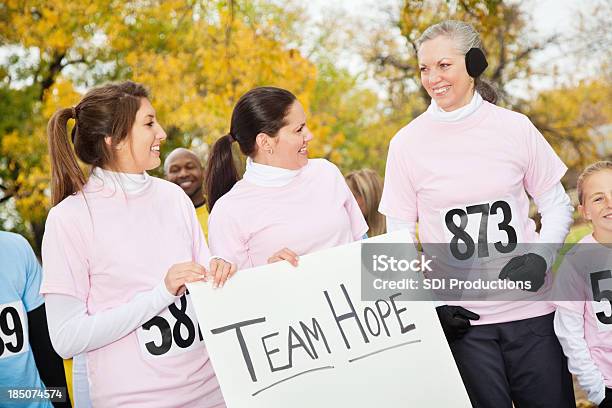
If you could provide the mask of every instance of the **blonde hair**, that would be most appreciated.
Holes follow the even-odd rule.
[[[379,175],[374,171],[370,169],[363,169],[358,171],[353,171],[346,176],[346,181],[350,189],[355,197],[362,197],[365,203],[366,213],[364,216],[369,228],[368,235],[370,237],[386,233],[386,224],[384,216],[378,212],[378,206],[381,200],[383,184]]]
[[[584,184],[588,178],[592,175],[601,171],[608,170],[612,170],[612,161],[599,161],[589,166],[582,172],[578,178],[577,183],[577,187],[578,199],[581,206],[583,204]]]

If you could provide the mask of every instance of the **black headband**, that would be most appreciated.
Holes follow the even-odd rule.
[[[483,52],[480,48],[471,48],[465,56],[466,69],[470,77],[475,78],[481,75],[488,66],[488,63],[485,56]]]

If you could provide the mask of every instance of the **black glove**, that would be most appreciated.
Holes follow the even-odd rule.
[[[445,305],[436,307],[436,309],[441,325],[448,342],[450,342],[463,337],[471,326],[470,320],[477,320],[481,317],[479,315],[459,306],[451,306]]]
[[[600,408],[612,408],[612,389],[606,387],[604,400],[597,406]]]
[[[499,279],[503,280],[507,278],[513,281],[531,282],[531,287],[525,291],[536,292],[543,286],[545,279],[547,268],[546,260],[540,255],[533,253],[528,253],[523,255],[512,258],[502,269],[499,275]]]

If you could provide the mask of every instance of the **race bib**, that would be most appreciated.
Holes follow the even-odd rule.
[[[203,338],[197,320],[193,305],[188,294],[184,294],[176,302],[172,304],[160,314],[154,317],[137,329],[137,335],[142,355],[146,358],[157,358],[181,354],[195,349],[204,347]]]
[[[470,259],[477,259],[488,258],[495,255],[512,253],[516,248],[518,242],[522,242],[521,229],[522,222],[517,217],[517,207],[511,197],[502,199],[472,204],[464,207],[454,207],[441,210],[442,223],[451,259],[462,261]]]
[[[603,332],[612,331],[612,270],[603,270],[601,271],[590,273],[590,280],[593,297],[592,307],[599,332]]]
[[[12,303],[0,304],[0,360],[11,356],[21,354],[29,350],[29,344],[27,328],[27,317],[21,301],[16,301]]]

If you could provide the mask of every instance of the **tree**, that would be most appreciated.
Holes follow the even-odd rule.
[[[538,76],[551,75],[550,71],[540,71],[531,64],[533,56],[550,46],[560,42],[557,35],[541,39],[530,38],[529,29],[533,24],[519,3],[494,0],[404,0],[400,10],[392,10],[390,20],[401,34],[401,39],[393,35],[393,31],[386,28],[372,35],[371,47],[364,51],[364,57],[370,66],[372,75],[385,85],[387,93],[387,105],[391,112],[407,112],[393,128],[397,129],[425,110],[430,98],[420,84],[419,79],[416,42],[422,32],[431,25],[446,19],[453,19],[470,22],[481,35],[489,64],[483,76],[497,87],[501,94],[500,104],[513,110],[525,113],[544,134],[556,150],[569,160],[570,165],[577,166],[593,159],[593,145],[589,135],[601,122],[580,120],[577,114],[566,120],[577,120],[571,127],[555,113],[563,110],[563,104],[580,104],[568,109],[574,112],[586,112],[591,107],[601,105],[596,94],[582,93],[576,88],[577,96],[570,101],[559,99],[558,95],[565,95],[566,89],[562,88],[549,94],[543,93],[530,99],[511,93],[514,83]],[[392,116],[383,121],[388,124],[398,118]],[[379,142],[387,142],[392,135]],[[554,94],[557,98],[546,96]]]
[[[603,152],[604,142],[610,139],[610,133],[609,125],[612,121],[612,109],[609,102],[612,95],[609,83],[606,79],[601,77],[581,81],[575,85],[568,85],[541,92],[537,96],[526,108],[525,112],[533,122],[538,124],[539,129],[551,144],[557,147],[557,151],[568,167],[578,171],[594,161],[611,154],[612,151]]]
[[[164,152],[176,145],[187,146],[209,142],[228,131],[232,106],[241,94],[258,85],[274,85],[292,89],[308,110],[316,79],[316,67],[285,43],[284,32],[292,34],[297,13],[291,9],[259,2],[170,0],[91,2],[74,2],[62,0],[55,2],[11,0],[0,5],[0,47],[10,56],[0,67],[0,169],[0,184],[4,193],[0,200],[14,204],[19,217],[17,230],[29,226],[34,247],[39,250],[48,206],[49,163],[46,150],[46,123],[56,109],[76,104],[85,89],[104,81],[131,79],[145,83],[152,89],[154,104],[170,138]]]
[[[104,28],[104,22],[111,14],[107,4],[100,1],[84,2],[55,2],[10,0],[0,5],[0,45],[8,56],[0,71],[0,91],[2,95],[0,110],[3,114],[0,125],[0,180],[4,193],[1,201],[15,200],[15,206],[23,222],[30,224],[34,247],[39,250],[46,216],[49,166],[46,154],[45,127],[49,116],[56,107],[70,105],[77,99],[71,81],[61,79],[62,73],[75,66],[93,67],[102,60],[106,52],[102,47],[96,46],[95,38]]]

